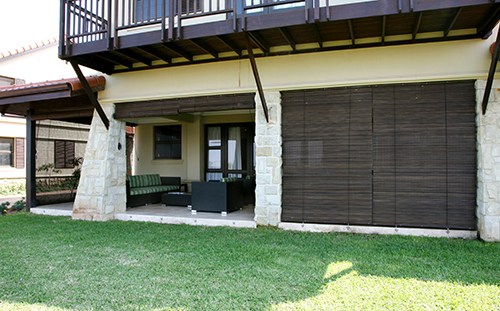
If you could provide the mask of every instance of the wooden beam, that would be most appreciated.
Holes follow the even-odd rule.
[[[262,50],[265,55],[267,55],[268,54],[270,50],[270,46],[267,43],[258,33],[254,32],[245,32],[245,37],[250,37],[253,42]]]
[[[247,34],[247,32],[243,32],[245,37],[246,45],[254,76],[257,86],[262,105],[264,113],[267,123],[269,123],[269,113],[262,86],[258,71],[256,64],[249,37]]]
[[[137,62],[143,63],[144,64],[151,67],[152,63],[151,59],[150,59],[139,54],[129,49],[123,49],[121,50],[115,50],[112,52],[117,53],[118,53],[135,60]]]
[[[384,14],[382,21],[382,28],[381,33],[382,43],[386,42],[385,41],[386,25],[386,17]]]
[[[478,33],[480,34],[481,38],[486,39],[489,37],[492,30],[496,25],[500,16],[500,4],[497,4],[492,11],[492,12],[482,25],[478,26],[477,29]]]
[[[352,23],[352,20],[350,19],[348,20],[348,24],[350,35],[350,36],[352,43],[353,47],[355,44],[355,40],[354,31]]]
[[[173,121],[190,123],[194,123],[194,116],[191,114],[181,114],[179,115],[175,115],[163,116],[165,119]]]
[[[220,35],[219,36],[215,36],[228,47],[230,48],[237,54],[241,57],[242,56],[242,52],[240,48],[236,45],[236,43],[224,36]]]
[[[296,52],[296,45],[295,41],[288,31],[285,27],[281,27],[279,28],[278,28],[280,32],[286,40],[294,52],[295,50]]]
[[[215,58],[217,59],[219,58],[218,53],[215,49],[201,39],[191,39],[190,41],[198,47],[211,55]]]
[[[109,130],[109,121],[107,117],[97,99],[95,95],[92,91],[90,86],[88,82],[82,73],[79,67],[78,63],[75,63],[77,62],[71,60],[70,62],[74,70],[77,75],[80,82],[81,82],[84,89],[92,104],[97,111],[102,121],[106,128],[107,129]]]
[[[183,49],[174,43],[172,42],[168,42],[166,43],[162,43],[163,46],[177,54],[185,58],[189,61],[192,62],[193,60],[193,55]]]
[[[451,19],[444,31],[444,37],[446,38],[451,30],[455,24],[462,10],[462,7],[458,8],[452,20]]]
[[[319,31],[319,29],[317,23],[314,23],[310,24],[315,36],[318,43],[321,48],[323,48],[323,40]]]
[[[30,212],[30,208],[36,207],[36,121],[32,120],[32,115],[33,111],[30,109],[28,109],[26,115],[26,211]]]
[[[142,46],[137,48],[142,51],[158,58],[170,64],[172,62],[172,58],[167,55],[164,54],[159,51],[155,50],[150,46]]]
[[[489,72],[486,86],[482,103],[482,111],[483,115],[486,114],[487,107],[490,95],[496,69],[499,58],[500,50],[500,30],[497,35],[497,37],[493,53]]]
[[[109,50],[107,53],[107,56],[96,54],[98,57],[102,57],[106,59],[115,63],[116,64],[122,65],[128,68],[133,68],[133,62],[128,60],[123,59],[123,55],[113,50]],[[77,62],[80,63],[79,59]]]
[[[423,14],[423,12],[420,12],[417,19],[416,23],[415,23],[412,35],[412,40],[415,40],[416,38],[416,36],[420,28],[421,23]]]

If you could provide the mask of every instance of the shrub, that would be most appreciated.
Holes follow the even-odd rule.
[[[19,211],[23,210],[26,206],[25,198],[23,197],[22,199],[17,201],[11,206],[11,210],[14,210]]]
[[[0,195],[16,195],[23,194],[26,192],[25,183],[24,181],[4,181],[0,182]]]
[[[3,214],[7,212],[8,207],[10,204],[10,202],[4,202],[0,204],[0,213]]]

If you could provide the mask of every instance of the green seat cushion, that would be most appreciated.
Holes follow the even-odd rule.
[[[159,174],[146,174],[144,175],[127,176],[127,179],[130,183],[130,188],[138,188],[143,187],[156,186],[161,185],[161,178]]]
[[[130,189],[130,194],[131,196],[135,195],[150,194],[150,193],[165,192],[171,191],[180,189],[178,188],[180,187],[173,185],[162,185],[158,186],[140,187]]]

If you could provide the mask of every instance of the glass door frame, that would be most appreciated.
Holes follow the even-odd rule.
[[[254,162],[255,146],[254,142],[255,138],[255,123],[224,123],[222,124],[205,124],[204,142],[205,152],[205,161],[204,178],[207,182],[207,173],[222,173],[222,177],[228,177],[228,174],[241,174],[242,179],[249,175],[252,176],[255,174],[255,164]],[[228,133],[230,127],[236,127],[245,128],[249,133],[246,143],[246,154],[242,156],[242,161],[247,162],[241,166],[244,167],[240,170],[228,170]],[[209,146],[208,127],[221,127],[221,146]],[[210,150],[221,150],[221,169],[208,169],[209,154]]]

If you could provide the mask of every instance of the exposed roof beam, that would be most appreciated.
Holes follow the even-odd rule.
[[[497,4],[491,14],[485,21],[483,24],[477,27],[477,30],[481,37],[484,39],[488,38],[490,35],[490,33],[495,26],[497,22],[500,17],[500,4]]]
[[[415,24],[412,36],[412,40],[415,40],[416,38],[416,36],[420,28],[421,23],[423,14],[423,12],[420,12],[418,16],[417,20]]]
[[[170,64],[172,62],[172,58],[159,51],[155,50],[150,46],[142,46],[140,47],[136,47],[140,50],[144,52],[154,56]]]
[[[129,49],[125,49],[121,50],[115,50],[112,52],[117,53],[118,53],[135,60],[137,62],[143,63],[144,64],[148,66],[150,66],[152,65],[152,61],[148,58],[141,55]]]
[[[486,111],[490,95],[496,69],[499,58],[500,50],[500,30],[497,35],[497,37],[493,53],[488,76],[487,82],[484,93],[482,104],[482,109],[483,115],[486,114]]]
[[[384,14],[382,21],[382,28],[381,33],[382,43],[386,42],[385,41],[386,25],[386,17]]]
[[[462,10],[462,7],[461,7],[459,8],[458,8],[452,20],[450,20],[449,24],[447,26],[444,31],[444,37],[446,38],[451,30],[455,24]]]
[[[267,43],[258,33],[254,32],[246,32],[246,33],[263,52],[266,56],[268,54],[270,50],[270,46]]]
[[[225,37],[226,36],[218,35],[220,36],[215,36],[228,47],[230,48],[241,57],[242,56],[242,52],[240,48],[231,40]]]
[[[354,31],[352,23],[352,20],[350,19],[348,20],[348,24],[350,35],[350,36],[352,43],[353,47],[355,44],[355,40]]]
[[[132,68],[133,67],[133,63],[130,61],[126,60],[121,57],[123,55],[113,50],[110,50],[107,56],[104,56],[98,55],[98,57],[103,57],[101,58],[107,59],[117,64],[122,65],[128,68]],[[77,62],[80,63],[80,61]]]
[[[107,74],[112,74],[114,71],[114,60],[106,57],[104,57],[99,54],[94,54],[94,59],[90,60],[87,59],[89,58],[76,57],[72,59],[76,59],[78,63],[82,65],[87,67],[96,69],[96,66],[98,66],[98,70]],[[127,63],[131,66],[130,67],[126,66],[124,67],[131,68],[132,68],[132,63]]]
[[[217,59],[219,58],[218,53],[215,49],[201,39],[191,39],[190,41],[197,46]]]
[[[80,69],[78,64],[74,60],[70,60],[70,62],[78,78],[84,89],[92,104],[98,113],[102,121],[106,128],[107,129],[109,130],[109,121],[95,95],[92,91],[90,86],[87,80],[82,73]]]
[[[311,23],[313,24],[310,24],[313,31],[315,35],[317,41],[321,48],[323,48],[323,40],[319,31],[318,25],[315,23]]]
[[[269,124],[269,114],[267,105],[264,94],[263,89],[258,71],[255,60],[253,52],[251,46],[249,37],[247,32],[243,32],[246,41],[246,45],[252,69],[257,86],[263,109],[266,120]]]
[[[296,45],[295,41],[292,37],[288,31],[285,27],[282,27],[278,28],[280,32],[286,40],[292,49],[292,50],[296,51]]]
[[[162,43],[162,45],[166,47],[166,48],[183,57],[190,61],[193,61],[193,56],[189,53],[175,44],[176,43],[167,42],[169,43]]]

